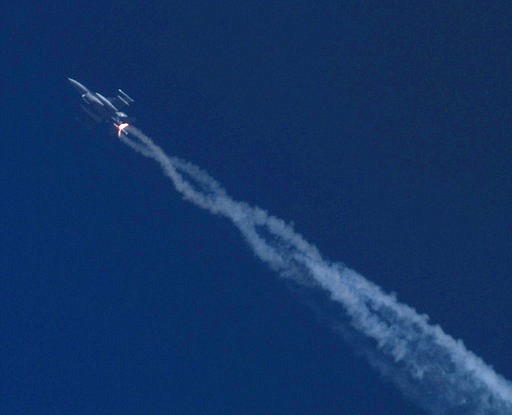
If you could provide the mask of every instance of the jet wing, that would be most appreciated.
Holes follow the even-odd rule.
[[[78,117],[76,117],[77,121],[85,127],[89,129],[91,129],[95,126],[99,124],[102,120],[100,119],[86,108],[83,106],[81,106],[83,111],[80,113]]]
[[[100,117],[94,113],[84,105],[82,105],[80,106],[83,112],[83,117],[84,119],[88,119],[91,123],[97,124],[101,122],[102,121]]]

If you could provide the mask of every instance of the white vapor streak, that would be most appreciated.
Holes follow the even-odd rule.
[[[382,289],[347,267],[325,260],[314,246],[308,243],[286,223],[258,208],[231,199],[220,185],[205,172],[190,163],[168,156],[144,134],[130,126],[127,133],[138,140],[123,136],[122,141],[141,154],[158,162],[166,176],[170,178],[175,188],[187,200],[207,211],[228,218],[240,231],[256,256],[266,263],[282,276],[306,287],[319,288],[344,310],[339,321],[347,320],[336,328],[349,342],[363,339],[360,351],[377,370],[396,385],[405,395],[430,414],[452,414],[497,415],[512,414],[512,385],[465,347],[463,343],[446,334],[439,326],[429,324],[426,316],[418,314],[413,308],[399,302],[392,296],[384,293]]]

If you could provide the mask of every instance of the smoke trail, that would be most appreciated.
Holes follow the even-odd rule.
[[[238,228],[255,255],[284,277],[312,292],[320,292],[329,296],[334,318],[333,327],[385,377],[392,381],[401,392],[430,414],[450,414],[497,415],[512,414],[512,384],[496,373],[478,357],[466,349],[463,343],[446,334],[439,326],[429,324],[427,316],[418,314],[413,308],[399,302],[392,296],[385,293],[376,285],[342,264],[332,263],[324,259],[315,247],[307,242],[286,223],[258,208],[231,199],[220,185],[205,172],[188,162],[169,156],[149,138],[137,129],[130,127],[129,132],[132,138],[124,137],[123,142],[139,153],[158,162],[166,176],[170,178],[175,188],[186,200],[214,214],[226,217]]]

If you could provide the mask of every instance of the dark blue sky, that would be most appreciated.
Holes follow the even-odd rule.
[[[154,164],[142,159],[102,129],[84,130],[75,121],[79,99],[65,79],[70,76],[107,95],[121,87],[137,100],[129,112],[138,118],[137,125],[168,152],[198,164],[220,181],[235,198],[253,203],[290,222],[328,258],[346,263],[431,319],[511,380],[512,208],[512,53],[510,49],[512,9],[507,2],[425,5],[421,2],[398,2],[383,7],[379,2],[287,2],[276,5],[197,1],[174,5],[169,2],[55,2],[48,4],[18,1],[4,9],[1,91],[3,104],[0,293],[0,412],[7,414],[138,414],[417,414],[421,413],[365,364],[253,255],[230,224],[183,202]]]

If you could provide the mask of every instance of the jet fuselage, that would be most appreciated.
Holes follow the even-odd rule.
[[[67,78],[73,86],[81,95],[83,103],[81,106],[84,112],[90,119],[96,123],[106,122],[108,123],[112,122],[117,125],[131,120],[126,113],[122,112],[118,107],[124,107],[129,105],[134,100],[121,90],[118,90],[119,94],[116,98],[107,98],[98,92],[94,93],[92,92],[81,83],[71,78]]]

